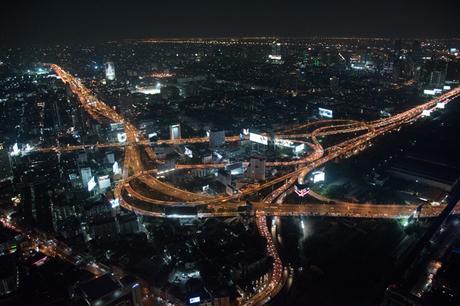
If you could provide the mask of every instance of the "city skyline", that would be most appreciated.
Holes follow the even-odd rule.
[[[139,306],[456,306],[460,304],[460,157],[460,26],[454,1],[303,1],[161,2],[49,1],[43,3],[7,2],[0,14],[0,305],[11,306],[110,306],[114,305]]]

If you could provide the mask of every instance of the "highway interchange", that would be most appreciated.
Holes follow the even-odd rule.
[[[78,98],[81,105],[94,119],[99,121],[103,118],[112,122],[123,124],[128,141],[121,144],[96,144],[95,147],[124,147],[125,151],[122,178],[115,188],[115,195],[121,206],[142,215],[173,218],[188,217],[231,217],[246,212],[254,214],[259,231],[267,240],[267,251],[273,258],[273,268],[270,278],[256,293],[240,302],[245,305],[262,305],[275,296],[283,287],[287,269],[283,266],[266,223],[266,216],[317,216],[359,218],[405,218],[417,213],[421,217],[436,217],[443,211],[444,205],[437,206],[425,205],[419,208],[415,205],[386,205],[366,203],[351,203],[327,198],[310,191],[310,195],[319,201],[314,204],[292,204],[284,203],[286,196],[292,192],[295,183],[303,183],[309,173],[315,169],[334,159],[352,156],[372,145],[372,140],[387,133],[399,130],[402,126],[410,124],[438,107],[439,103],[446,104],[460,95],[460,86],[429,101],[394,116],[369,122],[361,122],[349,120],[323,120],[299,125],[277,133],[275,137],[285,139],[297,139],[307,144],[311,150],[310,154],[302,158],[289,161],[275,161],[267,162],[267,167],[291,166],[294,170],[288,173],[267,181],[248,185],[235,195],[220,195],[214,196],[186,191],[165,182],[156,177],[156,169],[145,169],[141,159],[140,148],[145,149],[148,156],[159,165],[164,162],[157,159],[154,151],[149,145],[149,141],[130,123],[99,99],[76,78],[57,65],[49,65],[54,71]],[[337,134],[350,135],[348,139],[337,144],[324,148],[318,138]],[[158,143],[174,145],[209,141],[207,137],[200,137],[172,140],[159,140]],[[84,149],[92,145],[82,145],[37,149],[43,152],[65,152]],[[196,164],[194,165],[176,165],[176,169],[222,168],[224,164]],[[227,142],[240,140],[239,136],[226,137]],[[270,192],[263,197],[260,192],[272,188]],[[460,209],[456,208],[454,212],[459,213]],[[185,213],[179,213],[183,207]]]
[[[312,152],[303,158],[289,161],[275,161],[267,162],[267,167],[290,166],[297,167],[292,172],[262,183],[249,185],[233,196],[225,195],[212,196],[186,191],[162,181],[155,176],[156,169],[145,169],[142,163],[139,149],[145,148],[149,157],[156,159],[155,153],[147,141],[131,123],[127,122],[115,111],[97,98],[77,79],[57,65],[52,64],[51,67],[79,99],[81,106],[96,120],[103,118],[124,125],[127,136],[126,144],[97,144],[98,147],[107,147],[124,146],[125,152],[123,178],[116,187],[115,194],[122,206],[141,214],[162,217],[170,217],[181,216],[176,214],[170,215],[164,212],[164,207],[184,207],[184,203],[190,207],[197,207],[197,216],[229,216],[239,214],[242,206],[246,206],[246,199],[270,187],[275,189],[263,199],[251,201],[253,209],[264,212],[268,215],[287,216],[297,215],[374,218],[401,218],[410,216],[416,207],[412,205],[400,205],[358,204],[328,199],[313,192],[309,194],[324,204],[300,205],[281,203],[287,193],[292,192],[292,186],[297,182],[302,183],[308,174],[313,170],[332,160],[357,154],[372,144],[372,140],[387,133],[397,130],[403,125],[412,123],[421,117],[423,112],[435,109],[438,103],[447,103],[460,94],[460,88],[456,88],[425,103],[391,117],[369,122],[362,122],[347,120],[323,120],[300,125],[277,133],[277,138],[311,140],[307,143]],[[338,134],[348,134],[354,137],[324,149],[317,138]],[[171,140],[160,140],[159,143],[172,144],[199,143],[209,141],[206,137]],[[421,217],[437,216],[443,209],[443,205],[434,207],[424,206],[421,211]],[[224,164],[195,164],[193,165],[177,165],[176,169],[223,168]],[[143,190],[134,190],[132,180],[139,180],[152,191],[148,197]],[[38,149],[42,151],[64,151],[77,150],[87,146]],[[175,199],[172,202],[150,196],[155,193]],[[229,136],[226,141],[238,141],[240,136]],[[314,131],[304,132],[313,127]]]

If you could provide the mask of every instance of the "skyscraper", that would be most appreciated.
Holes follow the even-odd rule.
[[[91,180],[92,176],[91,168],[87,167],[85,167],[80,169],[82,183],[84,188],[87,186],[89,181]]]
[[[441,87],[444,84],[445,80],[445,75],[443,71],[432,71],[430,75],[430,85],[437,87]]]
[[[265,180],[265,176],[266,160],[264,157],[251,157],[247,172],[249,177],[256,180]]]
[[[170,139],[173,140],[180,139],[181,137],[181,128],[180,124],[176,124],[174,125],[170,125]]]
[[[112,62],[106,62],[104,65],[104,67],[106,79],[110,80],[114,80],[115,78],[115,70],[114,63]]]
[[[270,62],[276,64],[280,64],[284,62],[282,62],[281,49],[281,43],[274,41],[271,45],[271,52],[268,57]]]
[[[339,78],[338,78],[334,76],[330,78],[330,86],[331,92],[336,93],[339,89]]]

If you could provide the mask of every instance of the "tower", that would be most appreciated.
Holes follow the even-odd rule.
[[[114,80],[115,78],[115,70],[114,63],[112,62],[106,62],[104,65],[105,75],[106,79],[110,80]]]
[[[265,176],[266,160],[264,157],[251,157],[249,166],[248,167],[248,176],[253,179],[258,180],[265,180]]]
[[[274,63],[281,63],[282,58],[281,53],[281,43],[274,41],[271,45],[271,54],[267,57]]]
[[[181,137],[181,128],[180,124],[176,124],[174,125],[170,125],[170,139],[173,140],[180,139]]]

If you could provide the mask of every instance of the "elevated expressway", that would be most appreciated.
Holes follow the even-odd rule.
[[[423,112],[435,108],[438,102],[447,103],[460,95],[460,88],[456,88],[441,96],[394,116],[384,119],[368,122],[359,122],[347,120],[325,120],[303,124],[277,133],[278,138],[303,140],[309,138],[311,142],[305,142],[313,151],[300,160],[267,162],[267,166],[274,167],[287,166],[296,167],[293,171],[266,182],[251,185],[233,196],[222,195],[212,196],[185,191],[170,184],[161,181],[155,177],[156,169],[144,169],[141,161],[139,148],[144,147],[149,158],[159,163],[153,150],[132,124],[127,122],[113,110],[94,96],[81,82],[56,65],[50,66],[78,97],[83,108],[96,120],[103,118],[123,124],[127,135],[127,144],[96,144],[97,147],[125,147],[123,178],[115,189],[115,194],[122,206],[139,214],[158,217],[230,217],[245,213],[254,214],[260,234],[267,239],[267,251],[273,258],[272,272],[268,279],[256,293],[239,302],[243,305],[263,305],[277,294],[282,288],[286,280],[287,270],[283,265],[266,223],[266,216],[311,216],[365,218],[403,218],[416,214],[425,218],[438,216],[443,210],[444,206],[424,206],[420,208],[415,205],[398,205],[358,204],[332,200],[312,192],[313,197],[328,204],[289,204],[283,203],[287,194],[293,190],[292,186],[297,182],[302,183],[309,172],[331,160],[351,156],[367,148],[375,138],[398,129],[405,124],[409,124],[420,118]],[[317,137],[351,133],[351,138],[324,149]],[[222,168],[224,164],[200,164],[196,165],[177,165],[176,169],[187,169]],[[158,143],[175,144],[207,142],[208,138],[191,138],[172,141],[164,140]],[[250,201],[249,205],[245,198],[252,196],[261,197],[257,193],[271,187],[272,191],[261,200]],[[51,151],[67,151],[83,149],[87,146],[39,149],[44,152]],[[238,135],[225,138],[227,142],[240,140]],[[460,213],[460,207],[455,207],[453,213]]]
[[[266,162],[269,167],[289,166],[296,167],[293,171],[263,183],[250,185],[233,196],[224,195],[212,196],[185,191],[155,178],[156,169],[144,169],[140,156],[140,147],[145,148],[149,157],[159,163],[152,148],[148,146],[149,142],[138,132],[136,128],[103,102],[98,99],[77,79],[53,63],[51,67],[77,97],[82,107],[96,120],[104,119],[123,124],[127,137],[126,144],[96,144],[97,147],[125,147],[125,155],[122,181],[116,186],[115,193],[123,207],[144,215],[163,217],[179,217],[188,215],[168,213],[176,208],[186,207],[186,210],[199,217],[224,216],[235,216],[245,209],[274,216],[321,216],[371,218],[400,218],[410,216],[417,207],[410,205],[389,205],[348,203],[334,200],[334,204],[304,204],[300,205],[281,203],[297,180],[301,184],[308,173],[334,159],[351,156],[367,148],[375,138],[399,129],[403,125],[411,123],[421,117],[423,111],[434,109],[439,102],[447,103],[460,94],[460,88],[456,88],[425,103],[388,118],[367,122],[360,122],[348,120],[324,120],[299,125],[277,133],[277,137],[288,139],[300,139],[312,148],[311,154],[299,160]],[[349,134],[353,136],[338,144],[325,148],[319,143],[318,138],[340,134]],[[171,144],[199,143],[209,141],[205,136],[175,140],[159,140],[158,143]],[[224,164],[196,164],[194,165],[177,165],[176,169],[222,168]],[[426,217],[436,216],[442,211],[443,206],[433,207],[422,207],[420,215]],[[261,200],[251,201],[251,205],[247,205],[246,199],[270,187],[274,190]],[[55,148],[38,149],[44,151],[61,151],[82,149],[91,145]],[[139,181],[151,191],[146,193],[133,187],[133,180]],[[159,199],[154,196],[155,192],[171,199],[169,200]],[[238,141],[240,136],[228,136],[227,141]],[[331,200],[316,195],[320,202],[331,202]],[[310,139],[308,143],[303,140]]]

